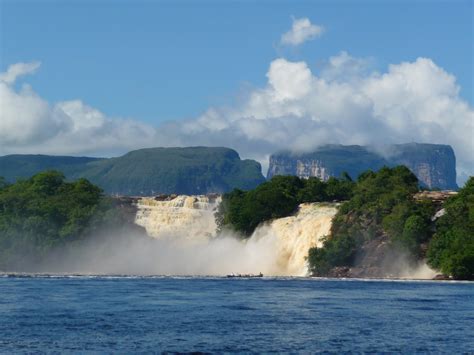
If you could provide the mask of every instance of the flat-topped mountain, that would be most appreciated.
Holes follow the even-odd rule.
[[[14,182],[21,178],[28,178],[39,172],[46,170],[58,170],[62,172],[67,176],[74,175],[79,171],[87,166],[88,163],[101,160],[102,158],[81,157],[61,156],[39,155],[26,155],[16,154],[14,155],[0,156],[0,176],[4,177],[9,182]]]
[[[410,143],[406,144],[389,145],[383,148],[383,155],[368,147],[353,145],[349,146],[339,145],[328,145],[317,148],[314,152],[304,153],[281,152],[271,155],[267,178],[277,175],[295,175],[301,177],[315,176],[325,180],[332,176],[339,177],[343,172],[347,172],[352,178],[357,178],[359,174],[367,170],[377,170],[384,166],[405,165],[417,176],[422,186],[430,188],[449,189],[457,189],[455,168],[456,162],[453,149],[447,145]]]
[[[127,195],[184,194],[204,194],[217,192],[221,193],[237,188],[247,190],[255,187],[265,180],[261,172],[261,167],[258,162],[251,160],[241,160],[237,152],[229,148],[215,147],[188,147],[184,148],[151,148],[132,151],[120,157],[112,158],[65,157],[38,155],[12,155],[0,157],[0,176],[5,177],[7,181],[13,182],[19,178],[27,178],[40,171],[53,169],[62,171],[69,180],[83,177],[98,185],[110,194]]]

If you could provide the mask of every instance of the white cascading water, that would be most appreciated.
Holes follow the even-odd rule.
[[[130,231],[125,234],[104,234],[96,238],[88,238],[73,248],[67,248],[43,265],[42,272],[59,272],[86,274],[127,275],[204,275],[221,276],[233,273],[242,274],[257,274],[261,272],[267,276],[306,276],[308,272],[306,259],[309,249],[314,246],[321,246],[322,237],[329,234],[333,219],[338,209],[338,203],[310,203],[301,205],[293,216],[278,219],[260,224],[251,237],[244,240],[239,236],[227,231],[217,234],[214,214],[220,203],[220,196],[213,196],[171,196],[167,198],[140,198],[137,203],[138,210],[135,216],[135,222],[146,229],[148,237],[139,232]],[[390,258],[390,270],[386,270],[387,276],[405,278],[431,278],[436,274],[423,261],[415,269],[409,259],[400,254],[399,260],[394,261]]]
[[[322,247],[322,238],[330,233],[333,218],[337,212],[338,204],[316,203],[306,203],[300,205],[297,213],[293,216],[276,219],[268,223],[259,226],[253,234],[251,239],[261,240],[270,239],[276,240],[275,251],[277,269],[279,275],[304,276],[308,274],[306,258],[311,247]]]
[[[198,195],[194,196],[181,195],[163,200],[157,200],[151,197],[145,197],[140,199],[138,203],[138,211],[135,219],[135,223],[145,228],[148,235],[154,238],[159,238],[175,236],[179,236],[191,241],[206,241],[216,236],[216,231],[217,227],[215,221],[214,214],[221,200],[221,196],[214,196]]]
[[[220,197],[198,196],[182,196],[156,201],[153,197],[139,199],[135,223],[144,227],[148,235],[154,238],[170,241],[179,246],[187,256],[185,262],[194,266],[194,273],[199,274],[220,275],[234,272],[239,273],[263,273],[267,275],[292,276],[303,276],[307,274],[307,263],[305,259],[311,246],[320,246],[321,238],[329,233],[333,218],[337,211],[338,204],[318,203],[301,204],[295,216],[277,219],[259,226],[249,239],[242,241],[227,233],[217,236],[214,215],[220,201]]]

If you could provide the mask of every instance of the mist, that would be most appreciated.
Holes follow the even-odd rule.
[[[356,260],[356,264],[362,265],[369,270],[372,268],[377,270],[377,277],[405,279],[425,279],[429,280],[434,278],[437,274],[437,272],[429,267],[425,260],[418,260],[407,251],[395,245],[391,245],[383,241],[378,249],[374,249],[371,255],[359,255]]]
[[[255,274],[262,273],[267,276],[308,276],[307,255],[311,247],[322,247],[322,239],[331,232],[332,221],[338,210],[339,203],[302,203],[294,215],[262,223],[249,238],[245,239],[239,234],[226,230],[218,232],[214,214],[220,199],[210,199],[206,196],[178,196],[169,200],[159,201],[145,197],[138,202],[134,225],[102,231],[79,241],[71,242],[50,252],[39,262],[36,256],[21,258],[21,266],[14,269],[27,272],[54,274],[109,275],[131,275],[224,276],[230,274]],[[424,264],[417,263],[407,254],[383,243],[368,254],[362,253],[356,261],[356,268],[374,277],[417,278],[431,279],[436,274]]]
[[[149,237],[141,233],[135,232],[124,234],[105,234],[98,237],[91,237],[75,245],[55,250],[43,263],[28,267],[29,272],[52,274],[111,275],[136,275],[140,276],[161,275],[190,276],[223,276],[234,273],[247,274],[257,274],[261,272],[266,276],[308,276],[305,264],[303,273],[301,265],[294,267],[290,254],[296,250],[282,249],[281,241],[270,225],[266,224],[259,228],[251,238],[243,240],[237,235],[227,232],[206,241],[202,239],[193,241],[185,236],[172,235],[158,239]],[[415,261],[406,252],[394,250],[384,256],[379,265],[379,271],[374,277],[408,279],[432,279],[437,273],[428,266],[425,261]]]
[[[98,238],[92,237],[74,246],[55,251],[48,259],[37,268],[36,272],[47,273],[62,273],[108,275],[210,275],[219,276],[235,273],[255,274],[261,272],[267,275],[285,275],[285,270],[278,266],[276,250],[276,238],[262,238],[243,241],[230,234],[217,237],[206,242],[202,241],[191,242],[184,236],[170,236],[158,239],[148,237],[141,234],[106,234]]]

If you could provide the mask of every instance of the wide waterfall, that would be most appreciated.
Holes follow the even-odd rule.
[[[50,273],[58,272],[88,274],[125,275],[203,275],[222,276],[233,273],[242,274],[255,274],[262,273],[267,276],[308,276],[308,268],[306,258],[311,247],[320,247],[324,236],[329,234],[333,219],[339,208],[338,203],[311,203],[301,204],[292,216],[261,223],[250,237],[246,239],[234,232],[226,230],[218,232],[214,216],[222,199],[219,195],[201,196],[170,196],[133,198],[125,199],[123,211],[143,228],[130,228],[121,232],[105,233],[84,240],[70,248],[58,249],[41,267],[41,272]],[[359,266],[349,269],[355,277],[374,277],[431,278],[436,274],[422,262],[415,265],[405,254],[392,254],[378,250],[378,259],[369,253],[361,255]]]
[[[158,199],[150,197],[141,198],[137,204],[138,210],[135,220],[135,223],[145,228],[149,236],[156,238],[160,238],[174,236],[184,237],[190,241],[203,240],[207,240],[216,236],[216,226],[214,214],[221,200],[220,196],[216,195],[205,195],[191,196],[183,195],[175,196],[171,196],[163,199]]]
[[[221,200],[219,196],[186,196],[182,195],[159,199],[148,197],[140,199],[137,204],[138,210],[134,223],[144,227],[150,237],[173,243],[174,249],[179,247],[188,258],[182,262],[197,266],[191,273],[220,275],[233,272],[242,273],[256,273],[261,272],[267,275],[302,276],[308,274],[306,259],[310,247],[320,246],[322,237],[329,233],[333,217],[337,213],[338,204],[310,203],[300,205],[298,210],[293,216],[277,219],[260,225],[249,239],[243,240],[229,232],[217,234],[214,214]]]

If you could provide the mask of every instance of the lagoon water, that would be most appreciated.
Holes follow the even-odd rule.
[[[0,280],[0,352],[80,352],[84,351],[111,352],[143,352],[158,351],[181,352],[259,352],[278,351],[291,352],[346,351],[369,352],[474,352],[474,284],[461,282],[346,280],[333,280],[298,278],[230,279],[225,278],[119,277],[50,276],[21,277],[4,275]]]

